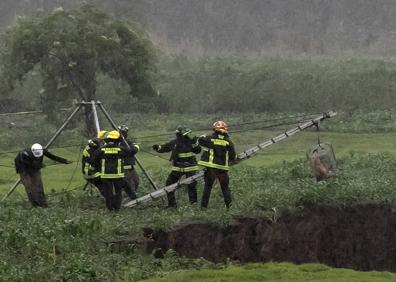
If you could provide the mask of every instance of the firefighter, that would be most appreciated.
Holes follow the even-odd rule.
[[[92,155],[92,163],[100,168],[101,185],[102,192],[105,198],[107,209],[117,211],[121,208],[122,194],[122,189],[128,185],[124,178],[123,160],[128,153],[129,155],[129,149],[120,144],[120,132],[113,130],[106,135],[104,144]],[[135,194],[133,198],[137,198]]]
[[[20,174],[21,181],[24,186],[29,200],[34,207],[46,207],[48,206],[42,183],[41,174],[40,170],[44,167],[43,162],[43,157],[45,156],[52,160],[65,164],[69,164],[71,162],[63,158],[54,155],[50,153],[47,149],[43,148],[40,144],[36,143],[31,146],[31,148],[28,148],[18,153],[15,159],[15,164],[16,172]]]
[[[201,208],[207,208],[213,184],[217,178],[218,179],[221,187],[226,207],[229,208],[231,204],[231,192],[229,186],[229,177],[228,172],[230,163],[235,162],[236,158],[235,148],[228,134],[228,129],[226,123],[222,121],[216,121],[213,125],[213,134],[209,136],[202,136],[198,139],[203,151],[199,165],[203,166],[206,168],[204,176],[205,184],[201,204]]]
[[[153,149],[158,152],[161,153],[171,152],[170,160],[173,165],[172,170],[166,181],[166,186],[176,183],[184,175],[188,177],[195,175],[199,167],[198,167],[195,155],[200,153],[201,149],[198,143],[198,138],[190,136],[191,130],[183,126],[179,126],[176,131],[176,139],[162,145],[153,145]],[[192,204],[197,202],[197,191],[196,189],[197,181],[188,185],[188,190],[189,202]],[[175,191],[167,193],[168,201],[168,207],[176,207]]]
[[[96,137],[89,140],[87,145],[84,149],[82,153],[82,173],[85,180],[89,183],[97,187],[101,194],[104,196],[102,192],[101,185],[100,173],[99,169],[100,165],[98,164],[95,165],[93,162],[92,157],[95,152],[100,149],[104,142],[104,138],[108,131],[99,131]]]
[[[130,152],[123,160],[124,164],[124,168],[125,178],[129,185],[125,187],[125,191],[127,195],[128,195],[130,199],[134,199],[134,195],[135,196],[138,189],[139,183],[140,183],[138,175],[134,167],[136,163],[135,156],[140,149],[138,145],[127,139],[129,130],[127,126],[121,124],[118,128],[119,133],[124,137],[130,148]]]

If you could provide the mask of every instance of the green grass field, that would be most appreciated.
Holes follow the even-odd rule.
[[[276,58],[213,58],[189,59],[183,56],[164,57],[160,60],[156,86],[162,96],[147,101],[132,99],[127,86],[98,75],[97,94],[116,121],[128,125],[142,148],[138,156],[159,187],[163,186],[170,169],[169,154],[153,157],[151,145],[169,140],[173,135],[146,137],[173,132],[180,123],[191,127],[197,135],[210,132],[210,125],[217,119],[225,120],[236,133],[231,135],[239,152],[295,126],[286,124],[302,115],[284,111],[325,111],[332,107],[345,110],[336,117],[321,124],[320,139],[333,144],[338,160],[338,175],[335,181],[318,183],[312,176],[306,160],[305,152],[317,142],[318,133],[311,129],[283,141],[270,147],[256,156],[232,168],[230,172],[233,207],[229,210],[225,210],[220,189],[214,187],[207,211],[188,204],[184,188],[177,191],[178,209],[164,209],[165,204],[161,200],[133,209],[122,209],[118,214],[106,211],[104,201],[95,189],[84,191],[80,163],[80,145],[87,141],[82,136],[84,117],[79,114],[50,150],[74,162],[68,165],[56,165],[47,159],[42,173],[49,204],[49,209],[35,209],[30,207],[23,187],[19,186],[7,201],[0,203],[0,281],[140,281],[146,279],[150,281],[346,281],[396,281],[395,274],[384,272],[359,272],[313,264],[299,266],[283,263],[236,265],[229,263],[216,265],[203,259],[189,259],[168,251],[163,259],[158,259],[131,244],[120,250],[114,250],[114,241],[141,239],[142,227],[166,228],[193,220],[201,220],[223,225],[229,224],[236,216],[265,216],[275,220],[283,208],[293,208],[307,202],[344,203],[367,200],[390,201],[396,202],[396,111],[393,107],[396,86],[394,78],[396,63],[390,59],[349,57],[341,58],[310,57]],[[14,152],[37,142],[45,144],[60,125],[66,112],[60,111],[57,122],[55,116],[49,120],[44,115],[14,116],[2,116],[0,123],[0,198],[4,195],[18,178],[13,167]],[[25,108],[42,108],[43,101],[37,73],[10,95],[19,100],[10,108],[19,109],[18,103]],[[138,195],[143,195],[153,190],[139,171],[142,182]],[[201,197],[203,184],[199,183],[198,192]],[[100,116],[101,124],[106,129],[104,118]],[[166,115],[157,112],[171,112]],[[279,122],[284,124],[272,127]]]
[[[337,157],[342,158],[354,153],[384,153],[396,154],[396,133],[348,133],[320,132],[320,141],[332,143]],[[306,131],[278,143],[261,152],[254,157],[244,162],[241,166],[247,166],[262,167],[266,168],[280,165],[285,162],[293,161],[305,158],[306,151],[313,145],[317,144],[317,132]],[[78,162],[80,158],[80,149],[77,147],[68,149],[53,149],[52,152],[76,162],[69,165],[54,165],[52,161],[46,160],[45,162],[48,166],[42,172],[45,186],[47,191],[57,191],[70,189],[84,184],[81,174],[81,168]],[[156,181],[159,187],[164,181],[163,174],[170,169],[171,165],[166,159],[169,158],[169,154],[163,154],[158,157],[152,155],[146,152],[154,153],[149,146],[142,143],[143,151],[137,155],[151,175],[156,176]],[[15,154],[7,154],[2,156],[0,163],[0,193],[5,193],[18,178],[12,167]],[[234,140],[236,147],[239,152],[280,133],[276,131],[266,131],[264,132],[243,134],[245,135],[235,135]],[[2,168],[1,164],[7,166]]]
[[[215,282],[242,282],[247,281],[252,282],[271,281],[294,282],[313,282],[317,281],[324,282],[375,282],[396,281],[396,274],[385,272],[361,272],[344,269],[335,269],[319,264],[313,264],[295,265],[287,263],[269,263],[267,264],[250,264],[242,266],[229,266],[219,270],[184,271],[167,275],[161,277],[145,280],[148,282],[179,282],[188,281],[192,282],[196,281]]]
[[[3,249],[0,253],[0,265],[1,281],[137,281],[155,276],[162,276],[183,270],[203,270],[198,272],[175,273],[176,277],[170,276],[164,281],[233,281],[264,281],[265,277],[277,281],[365,281],[395,281],[394,275],[387,273],[361,273],[345,270],[335,270],[322,266],[296,266],[281,264],[234,266],[216,265],[201,259],[196,260],[179,257],[169,252],[164,259],[156,259],[131,247],[115,253],[108,242],[122,238],[139,238],[142,227],[166,228],[184,222],[199,219],[226,225],[236,216],[274,216],[272,208],[293,207],[306,200],[320,202],[345,202],[369,199],[395,201],[396,165],[396,133],[386,130],[371,134],[365,130],[356,130],[352,133],[348,133],[336,124],[331,131],[324,130],[319,134],[322,142],[332,142],[338,159],[338,177],[335,181],[317,183],[311,176],[305,155],[306,151],[317,142],[317,132],[310,130],[301,133],[272,146],[255,157],[231,168],[231,187],[234,199],[232,210],[228,211],[224,208],[220,189],[213,190],[209,208],[205,212],[196,206],[189,206],[183,188],[177,192],[179,206],[177,210],[164,209],[164,204],[159,200],[147,206],[134,209],[123,209],[117,214],[109,213],[105,208],[104,201],[95,190],[83,192],[80,186],[84,184],[80,171],[78,147],[55,149],[51,151],[76,162],[69,165],[55,165],[50,161],[46,161],[47,167],[42,170],[44,182],[50,205],[49,209],[31,209],[27,201],[23,187],[19,187],[8,200],[0,205],[0,239]],[[167,154],[161,155],[164,159],[149,154],[151,145],[159,139],[141,142],[142,151],[138,156],[159,186],[163,185],[170,168]],[[249,131],[232,135],[239,152],[283,132],[287,127],[270,131]],[[12,166],[15,153],[1,155],[0,167],[0,195],[4,195],[17,178],[13,168],[1,166]],[[182,120],[174,117],[167,121],[160,133],[170,130]],[[158,133],[153,129],[160,120],[155,120],[139,134],[143,136]],[[141,176],[143,182],[139,196],[153,190]],[[15,139],[18,145],[29,141]],[[199,197],[202,191],[202,184],[198,184]]]

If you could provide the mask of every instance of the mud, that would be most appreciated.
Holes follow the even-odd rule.
[[[230,259],[242,262],[265,262],[272,261],[302,263],[321,263],[336,267],[350,268],[360,270],[381,270],[396,271],[396,205],[388,203],[365,202],[348,205],[307,205],[302,209],[286,210],[275,220],[263,218],[240,218],[228,226],[217,226],[202,222],[197,222],[178,226],[170,230],[157,230],[145,229],[144,234],[147,239],[146,250],[160,256],[169,249],[175,250],[179,255],[194,258],[202,257],[214,262],[221,262]]]

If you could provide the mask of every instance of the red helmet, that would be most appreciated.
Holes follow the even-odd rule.
[[[227,124],[223,121],[216,121],[213,125],[213,130],[216,132],[221,133],[223,134],[228,132],[228,128]]]

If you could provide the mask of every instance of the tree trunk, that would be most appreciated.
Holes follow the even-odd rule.
[[[80,96],[85,102],[96,101],[96,84],[95,73],[91,73],[93,74],[89,75],[89,79],[84,79],[83,84],[79,91],[80,92]],[[92,108],[92,105],[85,105],[84,108],[84,113],[86,126],[85,133],[86,137],[91,138],[97,135],[97,131],[95,126],[95,122],[94,115]]]
[[[85,105],[84,108],[85,123],[86,125],[85,132],[85,136],[89,138],[95,137],[97,135],[97,131],[96,130],[94,116],[91,105]]]

